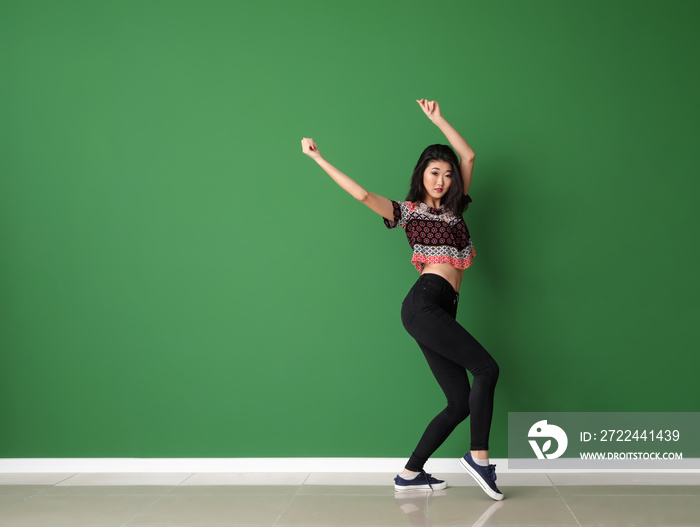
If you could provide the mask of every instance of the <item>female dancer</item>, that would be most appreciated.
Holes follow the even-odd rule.
[[[442,131],[452,147],[444,145],[431,145],[422,153],[414,170],[407,199],[402,202],[390,200],[366,190],[323,158],[316,144],[309,138],[302,139],[302,151],[314,160],[342,188],[382,217],[388,228],[403,227],[413,250],[412,262],[421,275],[404,300],[401,313],[403,323],[409,334],[415,338],[447,399],[447,406],[429,424],[403,471],[395,479],[395,491],[443,489],[448,485],[426,473],[423,468],[427,460],[447,438],[457,425],[471,415],[471,448],[459,461],[492,499],[501,500],[503,495],[496,485],[495,465],[488,463],[488,442],[493,410],[494,391],[499,373],[497,364],[487,351],[455,320],[459,297],[458,293],[465,269],[471,264],[475,252],[462,214],[471,200],[468,194],[475,155],[468,143],[442,116],[437,102],[422,99],[417,101],[428,118]],[[467,370],[473,375],[473,387],[469,382]]]

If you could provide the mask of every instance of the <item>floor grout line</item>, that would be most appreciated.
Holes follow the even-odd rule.
[[[155,496],[157,497],[152,502],[144,506],[142,509],[135,513],[123,523],[122,523],[120,527],[127,527],[129,523],[130,523],[136,518],[144,512],[152,507],[166,496],[168,496],[172,491],[174,487],[172,487],[169,493]]]
[[[563,497],[558,488],[551,479],[549,475],[550,474],[546,474],[547,478],[549,479],[558,495],[576,522],[578,526],[579,527],[583,527],[582,525],[569,505],[564,497]]]
[[[57,482],[53,485],[51,486],[57,486],[66,481],[78,475],[78,473],[74,473]]]
[[[179,482],[176,486],[181,486],[183,485],[196,474],[194,473],[190,473],[185,479]]]
[[[285,508],[280,513],[272,526],[277,526],[283,515],[288,511],[296,497],[297,497],[307,481],[311,475],[311,473],[307,473],[305,478],[303,482],[298,486],[297,490],[291,498],[289,502]]]

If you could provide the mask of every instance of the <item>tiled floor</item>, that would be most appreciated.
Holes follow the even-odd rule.
[[[0,527],[123,527],[322,526],[551,526],[700,526],[700,473],[643,473],[566,473],[548,474],[506,473],[499,475],[498,483],[507,498],[501,502],[493,502],[464,474],[440,474],[451,484],[446,490],[431,492],[394,493],[392,474],[334,474],[322,473],[244,474],[0,474]]]

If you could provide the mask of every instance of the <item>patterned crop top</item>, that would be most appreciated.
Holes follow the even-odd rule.
[[[465,269],[471,265],[475,253],[466,224],[462,216],[457,216],[445,209],[444,205],[437,209],[420,202],[399,202],[392,200],[394,217],[392,222],[385,218],[384,222],[387,228],[401,227],[405,230],[409,243],[413,250],[412,262],[420,273],[426,264],[447,263],[458,269]]]

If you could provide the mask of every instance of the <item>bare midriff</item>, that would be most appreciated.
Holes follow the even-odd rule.
[[[429,264],[425,265],[421,274],[436,274],[446,279],[452,286],[457,293],[459,291],[464,272],[464,269],[458,269],[447,263],[438,263],[436,264]]]

